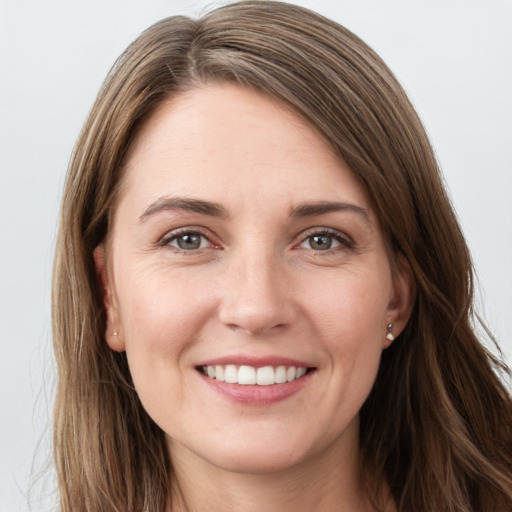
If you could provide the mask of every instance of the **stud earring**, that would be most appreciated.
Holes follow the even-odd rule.
[[[393,328],[393,324],[391,323],[387,325],[387,333],[385,337],[388,340],[392,342],[395,339],[392,333]]]
[[[112,336],[117,336],[118,335],[118,331],[116,329],[112,334]]]

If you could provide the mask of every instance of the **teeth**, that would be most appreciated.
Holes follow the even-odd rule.
[[[217,365],[216,367],[215,365],[215,374],[213,378],[215,378],[220,381],[224,381],[225,380],[224,373],[224,369],[221,365]]]
[[[238,383],[245,385],[254,385],[257,381],[257,377],[256,372],[254,368],[249,366],[240,366],[238,373]],[[259,375],[259,368],[258,373]]]
[[[256,376],[258,385],[273,385],[275,382],[275,373],[274,368],[270,366],[258,368]]]
[[[285,366],[280,366],[276,368],[275,375],[275,382],[279,384],[279,383],[283,383],[287,382],[287,377],[286,379],[287,371],[287,370]]]
[[[232,383],[237,383],[238,381],[238,370],[236,366],[232,365],[227,365],[225,369],[224,376],[225,382]]]
[[[228,365],[202,366],[202,370],[204,374],[213,379],[230,383],[244,385],[256,385],[265,386],[284,383],[294,381],[306,375],[307,369],[303,367],[285,366],[274,367],[270,366],[261,367],[257,368],[245,365],[238,366],[230,364]]]

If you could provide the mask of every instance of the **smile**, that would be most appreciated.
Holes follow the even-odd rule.
[[[304,367],[286,366],[282,365],[274,367],[270,366],[256,367],[245,365],[240,365],[228,364],[226,365],[209,365],[200,367],[200,369],[205,376],[220,382],[243,385],[250,385],[267,386],[292,382],[301,378],[309,371]]]

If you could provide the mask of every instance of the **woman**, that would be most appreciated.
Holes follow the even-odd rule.
[[[243,510],[460,511],[512,510],[512,403],[496,372],[509,370],[481,345],[472,326],[472,269],[468,250],[441,181],[434,155],[422,126],[399,84],[377,55],[348,30],[309,11],[283,3],[250,1],[219,8],[198,21],[176,16],[159,22],[140,36],[120,58],[104,84],[77,143],[65,188],[54,274],[54,340],[60,375],[55,417],[55,451],[63,511]]]

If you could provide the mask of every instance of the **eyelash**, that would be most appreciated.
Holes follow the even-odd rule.
[[[324,236],[329,237],[340,243],[340,247],[329,248],[324,250],[315,250],[311,247],[312,251],[313,249],[315,253],[320,253],[323,255],[327,255],[332,254],[336,252],[341,249],[354,249],[355,245],[352,239],[336,230],[327,228],[312,228],[302,235],[301,241],[298,245],[299,249],[303,243],[315,236]]]
[[[318,254],[327,255],[333,254],[342,249],[353,249],[355,245],[352,239],[336,230],[327,228],[310,228],[307,232],[302,233],[301,240],[294,248],[300,248],[306,242],[316,236],[322,237],[322,236],[331,238],[341,245],[322,250],[318,249],[316,250],[311,247],[311,240],[309,249]],[[175,251],[184,254],[196,254],[201,250],[207,247],[201,247],[190,249],[184,249],[179,247],[171,246],[170,243],[184,236],[197,236],[202,238],[207,241],[210,247],[216,247],[209,237],[201,229],[185,227],[173,231],[167,234],[158,242],[158,246],[165,247],[170,246]],[[202,245],[202,240],[199,245]]]
[[[181,228],[168,233],[158,242],[158,246],[164,247],[169,246],[177,252],[184,254],[194,254],[205,247],[200,247],[197,249],[183,249],[178,247],[170,246],[171,242],[180,238],[181,237],[186,235],[191,236],[198,236],[206,240],[211,246],[215,247],[215,244],[211,240],[201,229],[195,228],[190,228]]]

